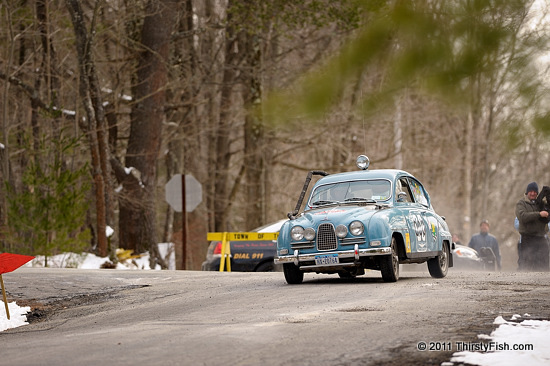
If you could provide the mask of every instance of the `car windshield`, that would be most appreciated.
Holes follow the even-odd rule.
[[[379,179],[377,180],[366,180],[339,182],[330,184],[321,185],[315,188],[311,195],[308,205],[314,207],[332,203],[358,201],[371,201],[372,203],[390,200],[391,196],[391,183],[387,180]]]

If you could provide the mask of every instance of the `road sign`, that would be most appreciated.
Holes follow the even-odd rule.
[[[190,173],[183,176],[180,174],[176,174],[169,180],[165,186],[165,199],[176,212],[182,212],[183,201],[185,201],[186,212],[192,212],[202,201],[202,186]],[[185,197],[183,197],[183,187],[185,187]],[[185,177],[185,181],[182,181],[182,177]]]
[[[207,234],[207,241],[222,241],[225,233],[227,241],[246,241],[269,240],[277,240],[279,233],[270,233],[248,232],[225,232],[227,233],[219,232],[212,232]]]

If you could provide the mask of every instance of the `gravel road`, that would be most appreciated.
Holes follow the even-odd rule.
[[[334,276],[307,274],[302,285],[287,285],[281,273],[229,273],[186,271],[131,271],[22,268],[3,276],[9,299],[32,307],[29,325],[0,333],[2,348],[0,365],[95,365],[107,363],[111,365],[218,365],[224,363],[233,365],[438,365],[449,360],[454,350],[434,351],[418,351],[418,342],[473,342],[480,333],[488,334],[494,329],[493,320],[500,315],[508,319],[514,314],[530,314],[533,319],[550,319],[550,273],[488,272],[450,272],[445,279],[433,279],[424,271],[403,271],[398,283],[383,283],[377,271],[353,280],[344,280]]]

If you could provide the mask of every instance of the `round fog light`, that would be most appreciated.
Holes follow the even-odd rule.
[[[315,230],[312,228],[308,228],[304,231],[303,235],[305,239],[310,241],[314,239],[315,237]]]

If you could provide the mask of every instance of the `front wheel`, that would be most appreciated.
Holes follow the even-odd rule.
[[[442,278],[446,276],[448,271],[449,265],[449,258],[450,256],[448,244],[445,242],[443,242],[442,247],[442,253],[436,257],[428,260],[428,268],[430,275],[434,278]]]
[[[380,266],[382,277],[385,282],[396,282],[399,278],[399,259],[397,249],[397,243],[395,237],[392,237],[391,248],[391,254],[387,256],[380,257]]]
[[[286,281],[289,284],[300,284],[303,282],[304,274],[297,266],[291,263],[285,263],[283,266],[283,270]]]

